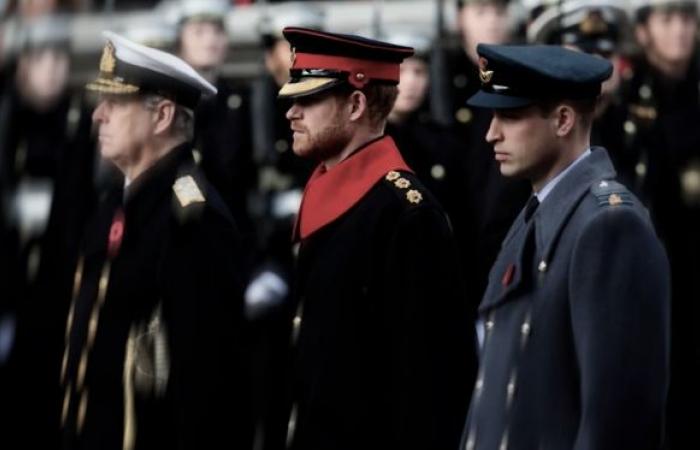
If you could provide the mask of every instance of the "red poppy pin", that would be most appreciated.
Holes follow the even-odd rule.
[[[513,264],[509,264],[504,273],[502,279],[502,285],[505,287],[509,286],[512,281],[515,271],[515,265]]]

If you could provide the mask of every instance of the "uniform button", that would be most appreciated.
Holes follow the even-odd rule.
[[[238,109],[241,105],[242,103],[242,99],[240,95],[236,94],[233,94],[229,96],[227,100],[227,104],[230,109],[234,110]]]
[[[547,271],[548,267],[547,263],[544,260],[540,262],[538,266],[538,270],[543,273]]]
[[[468,438],[465,446],[465,450],[474,450],[475,448],[475,440],[474,433],[472,432],[470,432],[470,434]]]
[[[276,141],[274,145],[275,149],[278,153],[283,153],[288,150],[289,146],[288,142],[284,139],[280,139]]]
[[[79,108],[73,108],[70,109],[67,116],[67,120],[69,124],[69,125],[73,126],[77,125],[80,119],[81,114]]]
[[[431,176],[435,179],[440,180],[444,178],[445,176],[445,167],[439,164],[437,164],[432,166],[431,171]]]
[[[473,114],[471,110],[467,108],[461,108],[456,111],[455,116],[457,121],[464,124],[468,123],[472,120],[473,116]]]
[[[639,92],[640,97],[645,100],[649,100],[652,96],[652,92],[651,87],[645,84],[640,87]]]
[[[641,162],[639,162],[635,167],[635,172],[638,177],[642,177],[646,176],[647,171],[647,167],[645,163]]]
[[[303,320],[303,311],[304,299],[302,298],[297,309],[294,317],[292,323],[293,327],[292,332],[292,343],[296,343],[299,337],[301,325]]]
[[[529,335],[530,331],[530,323],[528,322],[524,322],[521,327],[521,332],[524,337],[526,337]]]
[[[506,407],[509,408],[512,404],[516,390],[517,386],[516,385],[516,377],[515,373],[513,373],[507,385],[506,390],[507,397],[506,400]]]
[[[499,450],[507,450],[508,448],[508,433],[506,430],[503,435],[499,446]]]
[[[485,327],[487,331],[491,331],[494,327],[495,326],[495,322],[491,319],[490,319],[485,323]]]
[[[468,80],[466,75],[462,74],[457,74],[453,79],[453,85],[458,88],[464,88],[467,84]]]
[[[637,132],[637,128],[634,122],[630,120],[629,120],[624,123],[624,129],[627,134],[632,135],[636,133]]]
[[[199,165],[201,163],[202,157],[201,152],[197,149],[193,149],[192,152],[193,159],[195,163],[195,164]]]
[[[512,398],[513,397],[515,392],[516,386],[514,381],[512,381],[508,383],[507,388],[507,392],[508,396]]]

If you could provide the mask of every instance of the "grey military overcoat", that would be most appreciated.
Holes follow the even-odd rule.
[[[654,449],[661,445],[668,378],[669,344],[669,270],[666,255],[649,220],[647,211],[631,193],[614,180],[615,172],[605,149],[597,148],[570,170],[548,195],[527,223],[522,212],[512,225],[489,276],[489,284],[479,309],[485,332],[479,371],[462,442],[461,449],[559,450]]]

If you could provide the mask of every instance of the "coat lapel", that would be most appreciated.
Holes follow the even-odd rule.
[[[583,198],[595,181],[615,178],[615,172],[606,151],[601,148],[593,148],[591,154],[574,167],[569,172],[542,203],[529,223],[525,223],[524,212],[520,213],[504,240],[499,256],[491,271],[488,286],[479,309],[481,314],[517,297],[512,294],[526,281],[525,270],[531,270],[535,255],[541,255],[541,261],[537,266],[544,262],[546,268],[554,252],[559,235]],[[535,239],[535,252],[527,251],[528,242],[533,232]]]

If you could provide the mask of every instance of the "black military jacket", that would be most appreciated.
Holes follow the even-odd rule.
[[[453,127],[463,145],[456,156],[459,162],[459,171],[463,176],[467,184],[465,199],[461,204],[464,225],[459,228],[466,230],[466,236],[460,236],[461,253],[465,264],[469,296],[476,299],[482,296],[485,288],[489,271],[498,253],[500,245],[510,226],[527,199],[531,189],[526,181],[509,179],[502,176],[498,165],[494,158],[493,147],[485,139],[492,117],[491,110],[480,108],[472,108],[467,105],[467,100],[481,88],[478,68],[461,48],[450,56],[450,98],[454,121]]]
[[[336,219],[314,228],[305,237],[304,214],[316,214],[320,204],[309,204],[312,178],[306,191],[301,214],[301,245],[298,261],[297,314],[292,338],[296,352],[292,407],[288,435],[293,449],[454,449],[459,441],[459,419],[465,416],[474,361],[473,327],[459,276],[451,230],[443,211],[417,178],[406,170],[390,138],[383,138],[366,146],[322,176],[334,174],[327,197],[342,203],[350,197],[353,201]],[[395,166],[380,161],[382,152],[396,152]],[[376,181],[357,184],[355,177],[368,179],[364,174],[373,171],[380,174]],[[364,167],[356,161],[364,157]]]
[[[670,282],[667,258],[643,206],[625,187],[614,181],[615,172],[604,148],[596,148],[570,170],[542,203],[528,223],[522,214],[515,220],[489,276],[489,283],[479,310],[486,331],[479,369],[461,449],[558,450],[657,449],[661,446],[668,377],[670,322]]]
[[[173,150],[129,185],[125,194],[118,188],[102,203],[85,236],[81,257],[75,274],[74,299],[67,319],[65,352],[61,377],[64,399],[61,414],[66,448],[104,449],[141,448],[214,448],[212,443],[232,443],[243,426],[240,411],[246,404],[237,392],[241,389],[238,333],[241,328],[242,290],[239,235],[222,200],[194,166],[189,145],[182,145]]]
[[[247,196],[256,185],[257,175],[253,160],[249,97],[248,92],[222,79],[215,84],[218,90],[217,96],[203,99],[197,107],[195,130],[195,148],[201,158],[200,165],[207,178],[220,194],[233,216],[242,232],[247,234],[252,233],[247,201]]]

